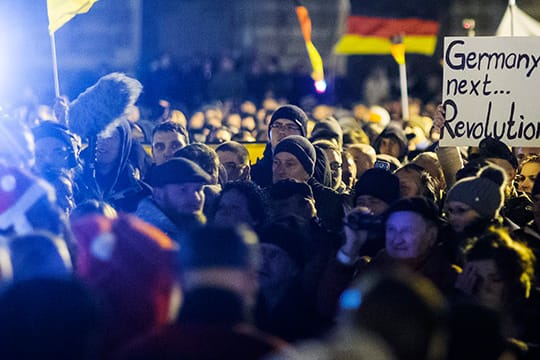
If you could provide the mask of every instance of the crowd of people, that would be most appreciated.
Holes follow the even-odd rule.
[[[268,97],[263,102],[215,103],[187,115],[163,99],[159,104],[162,114],[153,120],[142,117],[137,101],[143,87],[139,81],[119,72],[105,76],[71,102],[59,97],[51,108],[38,112],[21,109],[4,113],[0,120],[0,276],[0,357],[8,359],[44,358],[67,359],[450,359],[534,359],[540,356],[540,306],[537,257],[540,252],[540,148],[510,148],[496,138],[485,138],[475,147],[439,147],[438,140],[445,121],[444,107],[411,100],[408,120],[401,119],[400,102],[346,109],[318,103],[306,109]],[[265,151],[254,161],[253,144],[263,143]]]

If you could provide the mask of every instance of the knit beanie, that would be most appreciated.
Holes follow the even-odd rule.
[[[289,104],[279,107],[272,115],[268,127],[269,133],[273,122],[279,119],[285,119],[290,120],[296,123],[300,128],[302,136],[306,136],[307,132],[307,126],[308,118],[305,112],[300,108],[294,105]]]
[[[362,195],[369,195],[381,200],[388,204],[391,204],[400,198],[400,191],[399,178],[390,172],[381,168],[371,168],[364,172],[355,185],[354,190],[354,199],[353,203],[356,203],[357,198]]]
[[[341,149],[343,144],[343,131],[340,125],[336,119],[332,117],[329,117],[325,119],[316,123],[312,131],[310,140],[313,142],[319,139],[325,139],[330,140],[335,139],[337,142],[339,148]]]
[[[500,209],[503,205],[504,197],[504,190],[506,177],[503,170],[493,165],[483,167],[477,176],[464,178],[456,183],[449,191],[447,197],[447,202],[454,201],[461,202],[469,206],[477,212],[483,217],[487,219],[491,219],[497,216]]]
[[[316,155],[315,150],[313,146],[305,137],[298,135],[290,135],[281,140],[276,146],[274,152],[274,156],[281,152],[287,152],[295,156],[302,165],[305,170],[310,177],[313,176],[315,167]]]

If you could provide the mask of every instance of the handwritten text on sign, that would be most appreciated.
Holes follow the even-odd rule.
[[[484,138],[489,136],[497,138],[511,146],[533,146],[540,147],[540,37],[446,37],[445,42],[443,88],[443,101],[446,111],[446,122],[441,134],[441,146],[475,146]]]

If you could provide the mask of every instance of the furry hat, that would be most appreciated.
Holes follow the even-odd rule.
[[[115,72],[104,76],[99,79],[97,83],[88,88],[82,93],[70,104],[69,115],[69,129],[83,138],[88,138],[96,135],[102,131],[115,120],[125,114],[129,107],[133,105],[137,100],[142,90],[142,85],[139,81],[124,74]]]
[[[504,196],[504,189],[506,181],[506,176],[503,170],[494,165],[490,165],[483,168],[477,176],[464,178],[459,181],[452,187],[448,193],[446,203],[453,201],[461,202],[469,206],[477,212],[483,217],[487,219],[491,219],[497,216],[501,207],[503,206]]]

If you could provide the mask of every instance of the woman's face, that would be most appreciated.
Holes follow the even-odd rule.
[[[449,201],[446,206],[446,210],[448,222],[451,226],[455,232],[460,233],[464,231],[467,226],[471,224],[476,220],[480,218],[480,214],[476,211],[466,204],[458,201]]]
[[[417,196],[421,196],[421,176],[418,172],[406,170],[400,170],[394,174],[399,178],[401,198],[408,198]]]
[[[531,195],[535,180],[537,176],[540,171],[540,162],[529,162],[524,164],[520,172],[520,178],[518,184],[518,189],[530,195]]]
[[[476,278],[476,282],[472,294],[480,304],[495,310],[501,310],[503,306],[503,299],[504,283],[500,275],[495,262],[493,259],[486,259],[482,260],[476,260],[467,262],[466,267],[473,267],[473,272]]]

